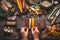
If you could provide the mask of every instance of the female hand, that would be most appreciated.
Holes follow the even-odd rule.
[[[37,28],[36,26],[34,29],[31,29],[34,40],[39,40],[39,33],[40,33],[38,29]]]
[[[22,40],[27,40],[28,38],[27,39],[28,35],[28,28],[25,27],[21,28],[21,30]]]

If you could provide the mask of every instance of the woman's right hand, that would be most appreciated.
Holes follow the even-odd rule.
[[[36,27],[32,29],[31,29],[34,40],[39,40],[39,33],[40,33],[37,27]]]

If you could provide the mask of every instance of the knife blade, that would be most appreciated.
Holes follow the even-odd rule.
[[[59,15],[60,13],[60,9],[59,9],[56,14],[55,17],[51,23],[51,24],[55,24],[54,23]]]

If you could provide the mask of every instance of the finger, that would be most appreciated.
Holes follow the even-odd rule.
[[[33,32],[33,29],[31,29],[31,32]]]
[[[28,32],[28,28],[24,27],[23,30],[23,32]]]
[[[28,28],[27,27],[26,32],[28,32]]]
[[[21,28],[21,32],[24,32],[24,28]]]
[[[35,26],[35,31],[38,32],[39,32],[38,28],[36,27]]]
[[[33,28],[33,31],[35,31],[35,28]]]
[[[32,27],[31,32],[34,33],[35,29],[34,31],[35,27],[34,29]]]
[[[22,27],[21,30],[26,28],[27,27]]]

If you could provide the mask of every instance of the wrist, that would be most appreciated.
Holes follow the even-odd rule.
[[[39,40],[39,38],[34,38],[34,40]]]
[[[28,38],[27,37],[23,37],[22,40],[28,40]]]

